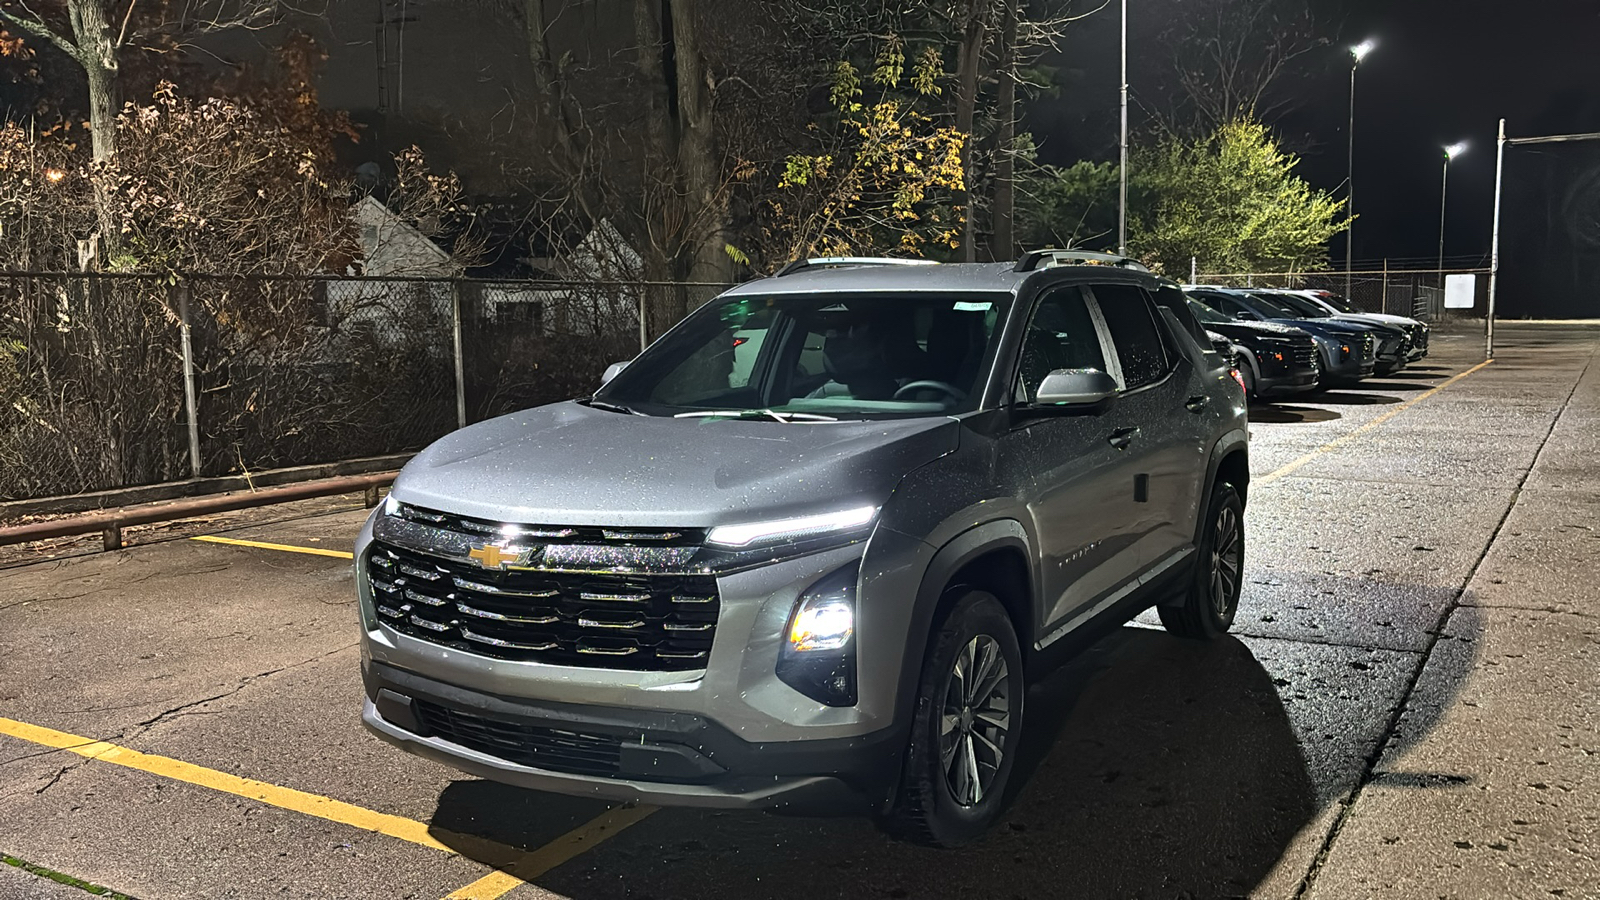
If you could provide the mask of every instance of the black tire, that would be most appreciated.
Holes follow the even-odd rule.
[[[1248,359],[1242,355],[1235,357],[1234,366],[1240,371],[1244,384],[1244,388],[1247,400],[1256,400],[1260,399],[1256,389],[1256,377]]]
[[[957,847],[981,836],[1001,814],[1020,736],[1025,686],[1020,649],[1011,621],[999,600],[985,591],[966,591],[956,598],[936,626],[921,672],[915,703],[915,712],[905,765],[893,806],[881,824],[891,835],[904,840],[939,847]],[[958,663],[990,672],[993,682],[980,678],[974,691],[965,691],[957,669]],[[981,668],[984,651],[994,651],[990,669]],[[1006,670],[994,678],[992,661],[1002,662]]]
[[[1192,579],[1180,605],[1160,605],[1157,610],[1163,625],[1173,635],[1196,639],[1213,639],[1226,633],[1231,627],[1238,609],[1245,555],[1243,504],[1237,491],[1230,483],[1218,482],[1208,505]]]

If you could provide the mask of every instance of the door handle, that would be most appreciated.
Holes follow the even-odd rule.
[[[1141,432],[1141,428],[1135,427],[1117,429],[1108,438],[1108,443],[1113,447],[1119,450],[1125,450]]]
[[[1210,400],[1209,396],[1205,395],[1197,395],[1189,398],[1186,402],[1185,406],[1190,412],[1198,414],[1203,412],[1209,406]]]

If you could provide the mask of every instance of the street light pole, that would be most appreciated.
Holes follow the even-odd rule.
[[[1444,270],[1443,263],[1445,252],[1446,200],[1447,196],[1449,163],[1468,148],[1463,141],[1444,147],[1444,158],[1441,192],[1438,261],[1438,271],[1441,289],[1444,283]]]
[[[1127,69],[1127,0],[1121,0],[1121,58],[1119,168],[1119,207],[1118,252],[1122,257],[1127,255],[1128,156],[1128,99],[1129,95]]]
[[[1375,40],[1369,39],[1351,48],[1353,59],[1350,76],[1347,185],[1347,215],[1352,219],[1346,230],[1346,273],[1345,296],[1349,297],[1352,291],[1353,243],[1354,195],[1353,184],[1354,138],[1355,119],[1356,71],[1361,61],[1375,46]]]

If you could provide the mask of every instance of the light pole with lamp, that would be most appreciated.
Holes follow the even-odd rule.
[[[1352,287],[1354,202],[1353,177],[1356,70],[1361,62],[1376,46],[1376,41],[1370,38],[1351,48],[1353,60],[1350,77],[1350,115],[1348,139],[1349,143],[1347,179],[1347,214],[1352,220],[1346,231],[1346,275],[1345,296],[1350,296]]]
[[[1121,0],[1121,66],[1120,91],[1119,183],[1118,255],[1127,256],[1128,151],[1128,102],[1129,96],[1127,70],[1127,0]]]
[[[1441,191],[1439,242],[1438,267],[1441,289],[1444,284],[1444,273],[1443,264],[1445,248],[1446,203],[1449,165],[1452,160],[1466,151],[1468,145],[1463,141],[1443,147],[1445,156],[1444,160]]]

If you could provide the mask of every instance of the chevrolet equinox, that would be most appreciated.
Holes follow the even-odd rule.
[[[435,442],[406,465],[356,544],[367,728],[398,747],[489,780],[612,801],[688,806],[870,813],[899,837],[949,847],[975,838],[999,816],[1026,723],[1026,686],[1094,633],[1155,605],[1167,630],[1188,638],[1216,637],[1231,627],[1240,593],[1247,480],[1245,398],[1238,372],[1214,352],[1177,286],[1125,258],[1040,250],[1015,263],[938,265],[869,259],[808,260],[732,290],[693,312],[631,362],[612,366],[597,394],[477,423]]]

